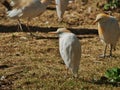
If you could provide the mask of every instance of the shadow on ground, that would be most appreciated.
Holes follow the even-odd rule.
[[[77,35],[85,35],[83,36],[76,36],[80,39],[85,38],[94,38],[94,35],[97,35],[98,33],[96,29],[81,28],[79,29],[68,28],[69,30]],[[41,27],[33,26],[29,26],[31,32],[40,32],[47,33],[51,31],[55,31],[60,27]],[[19,31],[22,32],[19,30],[18,29],[18,25],[14,26],[8,26],[0,25],[0,33],[6,33],[19,32]],[[58,37],[48,37],[36,36],[36,39],[58,39]],[[26,26],[22,24],[23,30],[23,32],[29,32]]]
[[[112,85],[114,87],[120,87],[120,83],[116,82],[110,82],[103,80],[87,80],[80,78],[80,80],[84,82],[91,83],[98,85]]]
[[[78,35],[80,34],[81,35],[88,35],[90,34],[95,35],[93,34],[97,35],[98,33],[96,29],[92,29],[84,28],[77,29],[67,28],[70,30],[74,33]],[[39,27],[33,26],[29,26],[31,31],[34,32],[38,31],[39,32],[45,32],[46,33],[51,31],[55,31],[60,27]],[[0,25],[0,33],[14,32],[17,32],[18,30],[18,26],[17,25],[15,26],[8,26]],[[28,31],[25,25],[22,24],[22,25],[24,32],[28,32]]]

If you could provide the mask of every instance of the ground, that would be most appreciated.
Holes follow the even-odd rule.
[[[22,20],[23,25],[24,29],[24,32],[17,32],[17,25],[16,20],[12,20],[6,17],[5,15],[5,11],[4,6],[0,5],[0,44],[0,89],[3,90],[59,90],[95,90],[119,90],[120,88],[120,87],[102,82],[99,81],[101,77],[107,69],[114,67],[120,67],[119,62],[120,64],[120,42],[118,42],[116,49],[117,50],[113,52],[113,57],[99,58],[99,55],[102,54],[104,45],[100,42],[97,31],[97,25],[92,25],[92,23],[95,18],[96,14],[97,14],[103,11],[96,7],[96,4],[102,0],[90,0],[87,5],[82,5],[78,6],[75,4],[70,4],[67,9],[65,13],[63,22],[61,23],[58,22],[56,13],[55,8],[54,6],[48,6],[49,10],[48,10],[43,14],[37,18],[33,19],[31,19],[30,24],[30,28],[33,33],[41,37],[37,38],[31,38],[25,27],[26,20]],[[80,66],[79,70],[79,74],[77,79],[73,78],[71,73],[70,71],[68,75],[63,61],[60,56],[59,51],[58,40],[58,36],[49,34],[48,32],[51,31],[55,31],[55,30],[60,27],[65,27],[69,29],[74,33],[76,34],[80,41],[82,46],[82,54]],[[120,14],[116,12],[112,13],[119,21],[120,23]],[[107,52],[108,54],[109,52],[109,48]]]

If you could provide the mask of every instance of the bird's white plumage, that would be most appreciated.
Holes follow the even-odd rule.
[[[7,16],[11,18],[15,18],[13,19],[21,17],[23,15],[22,10],[23,9],[14,9],[12,10],[7,12],[8,15]]]
[[[50,0],[45,1],[47,2],[41,3],[40,0],[26,0],[26,3],[24,0],[18,1],[24,4],[17,3],[19,2],[17,1],[18,2],[14,2],[16,0],[12,1],[15,3],[16,6],[13,10],[9,11],[8,12],[8,17],[13,18],[26,18],[27,17],[32,18],[37,16],[41,14],[46,10],[47,6],[50,2]],[[25,2],[22,2],[23,1]]]
[[[63,15],[66,9],[69,2],[69,0],[55,0],[55,1],[57,5],[56,6],[57,15],[60,22],[63,17]]]
[[[65,64],[66,64],[67,68],[71,70],[74,75],[77,75],[78,74],[79,64],[80,66],[81,51],[81,46],[79,40],[76,36],[76,35],[72,33],[67,31],[67,33],[65,28],[61,28],[57,30],[57,31],[59,35],[59,46],[60,54],[62,58],[63,59]]]

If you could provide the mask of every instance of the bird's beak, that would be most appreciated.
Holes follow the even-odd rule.
[[[56,3],[52,2],[51,1],[51,5],[58,5]]]
[[[47,32],[50,34],[57,34],[57,32]]]
[[[55,3],[54,3],[54,5],[59,5]]]
[[[97,23],[98,21],[99,20],[94,20],[93,24],[92,22],[93,25]]]
[[[53,5],[57,5],[59,4],[53,3],[51,4]]]
[[[70,4],[75,3],[75,0],[73,1],[69,1]]]

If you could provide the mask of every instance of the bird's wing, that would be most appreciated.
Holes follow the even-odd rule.
[[[117,19],[115,18],[111,18],[110,22],[109,20],[110,25],[109,23],[111,34],[112,37],[114,33],[115,34],[113,38],[114,38],[118,39],[116,38],[120,37],[120,27]]]
[[[119,26],[117,19],[111,16],[112,17],[105,22],[108,23],[106,27],[106,29],[110,30],[108,31],[114,31],[110,33],[113,34],[115,30],[116,32],[119,31],[120,31]],[[106,25],[106,24],[105,23],[105,25]]]
[[[13,7],[13,10],[11,10],[7,12],[7,16],[11,18],[17,18],[22,16],[23,15],[23,11],[25,8],[31,6],[29,5],[33,6],[30,4],[36,3],[34,2],[38,0],[11,0],[11,3]]]
[[[75,65],[79,64],[79,60],[81,56],[81,46],[80,43],[77,37],[74,35],[72,39],[72,43],[71,43],[71,55],[72,55],[72,61],[71,61],[72,64],[71,65],[74,67],[74,63]],[[72,65],[73,64],[73,65]]]
[[[7,12],[7,16],[11,18],[17,18],[22,16],[23,14],[21,9],[14,9],[12,10]]]
[[[30,5],[36,1],[34,0],[11,0],[11,4],[13,7],[14,8],[20,9],[21,8],[26,7]]]
[[[60,40],[60,53],[62,58],[67,66],[67,67],[71,67],[71,63],[74,62],[74,61],[76,57],[76,60],[80,59],[81,54],[80,56],[81,51],[80,44],[77,38],[75,36],[73,37],[67,37]]]
[[[106,22],[101,23],[101,27],[100,25],[101,29],[103,29],[103,33],[102,34],[104,35],[100,35],[103,37],[99,37],[105,41],[105,43],[110,43],[114,45],[114,43],[115,45],[117,41],[119,36],[120,36],[120,30],[118,22],[116,19],[117,18],[111,17],[110,18],[105,21]]]
[[[113,25],[115,25],[113,27],[120,32],[120,29],[118,21],[116,18],[112,18],[111,23]]]
[[[71,57],[70,53],[69,53],[71,49],[70,44],[71,43],[67,43],[67,38],[60,38],[59,41],[59,47],[61,56],[65,63],[68,68],[69,66],[69,58]]]

